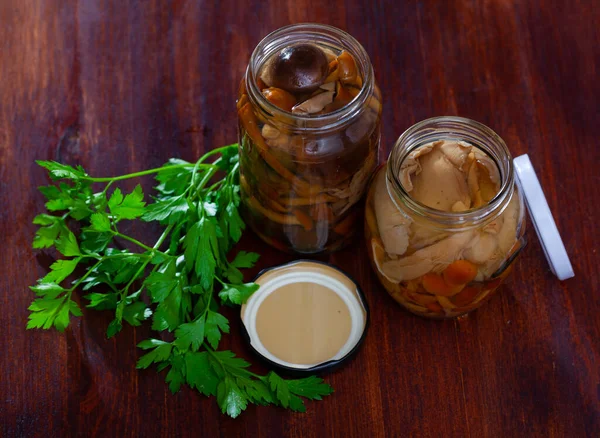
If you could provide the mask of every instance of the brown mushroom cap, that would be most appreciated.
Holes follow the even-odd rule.
[[[271,86],[283,89],[292,93],[308,93],[317,89],[324,81],[328,73],[328,61],[326,56],[322,49],[312,44],[299,44],[285,47],[275,56],[270,64],[266,67],[271,70],[269,75],[272,81]]]

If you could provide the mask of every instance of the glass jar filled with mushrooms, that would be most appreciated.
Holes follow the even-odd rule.
[[[237,104],[239,122],[240,174],[241,195],[244,219],[264,241],[282,250],[303,253],[314,253],[336,250],[348,242],[362,220],[359,202],[377,164],[380,138],[381,94],[375,82],[371,63],[363,47],[347,33],[329,26],[313,24],[300,24],[283,27],[264,38],[253,52],[245,76],[241,82]]]
[[[510,272],[516,257],[524,246],[525,219],[523,202],[513,171],[512,158],[503,140],[489,128],[472,120],[455,117],[439,117],[423,121],[408,129],[397,141],[386,164],[378,170],[372,181],[366,201],[365,227],[369,257],[380,281],[394,299],[415,314],[433,318],[447,318],[462,315],[480,306],[489,299]]]

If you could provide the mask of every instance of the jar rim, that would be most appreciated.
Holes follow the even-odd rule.
[[[280,123],[291,119],[294,123],[286,123],[300,128],[307,131],[334,128],[352,119],[362,111],[374,88],[374,75],[369,56],[363,46],[352,36],[346,32],[333,26],[317,23],[299,23],[284,26],[270,33],[259,42],[252,53],[246,70],[245,79],[249,97],[255,105],[265,111],[271,116],[275,116]],[[291,42],[290,39],[293,35],[303,37],[311,36],[310,41],[315,42],[321,41],[317,38],[326,39],[331,43],[335,43],[344,50],[348,50],[356,58],[364,74],[362,87],[357,95],[347,104],[341,108],[326,114],[313,115],[309,114],[295,114],[281,109],[266,99],[256,83],[255,77],[259,69],[270,56]],[[311,122],[319,126],[310,126]]]
[[[398,209],[403,210],[398,204],[398,200],[415,215],[445,228],[459,228],[463,230],[467,229],[466,225],[478,226],[485,221],[493,220],[503,212],[511,199],[515,184],[514,171],[510,152],[503,139],[494,131],[486,125],[471,119],[454,116],[441,116],[426,119],[411,126],[397,139],[389,155],[386,172],[386,182],[388,193]],[[403,186],[399,178],[399,170],[402,163],[411,151],[425,144],[441,139],[456,139],[468,142],[484,150],[495,161],[502,179],[499,191],[489,202],[479,207],[459,212],[449,212],[432,208],[412,198]]]

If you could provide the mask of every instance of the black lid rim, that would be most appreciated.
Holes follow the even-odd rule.
[[[336,266],[329,263],[315,260],[305,259],[300,259],[278,265],[266,268],[260,271],[253,280],[254,282],[261,276],[270,271],[290,266],[304,262],[313,263],[323,265],[336,270],[345,276],[354,283],[358,296],[366,314],[364,327],[361,336],[351,350],[340,359],[325,361],[309,368],[300,368],[283,365],[273,361],[261,354],[251,343],[250,336],[245,326],[243,318],[240,325],[243,337],[254,354],[258,356],[267,365],[288,375],[305,376],[310,374],[330,372],[334,369],[339,367],[352,358],[357,353],[365,338],[370,324],[370,310],[365,296],[357,281],[351,276]]]

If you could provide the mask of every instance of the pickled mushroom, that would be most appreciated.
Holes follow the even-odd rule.
[[[457,142],[437,141],[432,144],[419,148],[411,153],[401,166],[400,177],[405,189],[410,193],[411,198],[431,208],[444,211],[463,211],[471,208],[471,198],[467,180],[467,174],[463,169],[467,163],[472,146],[468,146]]]
[[[329,103],[333,102],[334,96],[334,91],[325,91],[310,98],[299,104],[295,105],[292,109],[292,113],[309,114],[314,114],[319,112],[323,110]]]
[[[439,272],[456,260],[461,259],[465,249],[474,237],[475,233],[473,230],[454,234],[434,244],[419,250],[409,256],[385,262],[382,266],[383,272],[386,276],[399,282],[414,279],[430,272]]]
[[[374,199],[374,205],[380,237],[388,254],[403,255],[406,251],[409,244],[409,227],[411,222],[396,206],[390,197],[387,191],[386,177],[385,172],[379,172],[376,177],[374,182],[375,186]]]
[[[385,261],[386,253],[381,241],[379,238],[372,238],[371,241],[371,248],[373,255],[373,260],[378,271],[383,275],[385,279],[391,283],[399,283],[396,280],[387,276],[382,266]]]
[[[282,133],[276,128],[269,124],[265,124],[262,129],[261,133],[266,143],[271,147],[276,149],[280,149],[286,151],[289,149],[290,137]]]
[[[471,196],[473,203],[473,208],[479,207],[489,202],[498,192],[500,185],[500,175],[497,167],[491,158],[479,150],[474,148],[473,152],[476,161],[471,166],[468,172],[468,183]]]
[[[480,271],[484,277],[490,277],[502,264],[505,260],[507,255],[514,246],[517,239],[517,225],[519,217],[519,199],[517,194],[514,194],[507,207],[501,216],[502,220],[502,224],[498,233],[494,236],[498,245],[492,256],[488,258],[486,262],[480,266]]]
[[[321,89],[328,91],[332,91],[336,90],[336,82],[326,82],[320,86],[320,90]]]
[[[327,76],[329,63],[326,55],[322,49],[312,44],[298,44],[283,48],[268,64],[262,73],[260,77],[268,86],[280,88],[291,93],[309,93],[317,89],[324,81]]]
[[[339,188],[330,189],[326,192],[330,195],[340,199],[332,205],[337,215],[341,215],[357,202],[361,197],[364,192],[365,187],[371,174],[373,166],[375,165],[376,155],[375,153],[371,153],[366,158],[361,168],[354,175],[343,189]]]

